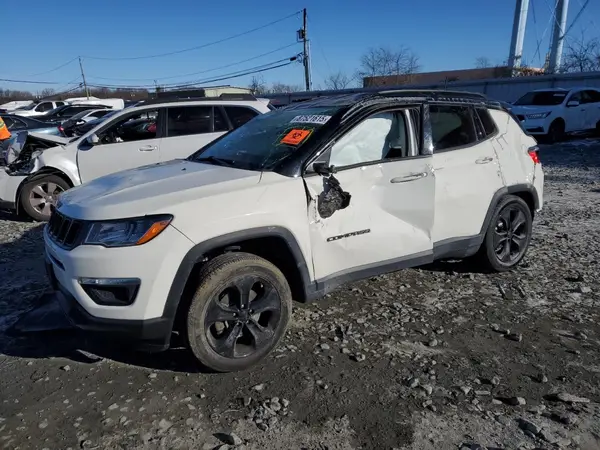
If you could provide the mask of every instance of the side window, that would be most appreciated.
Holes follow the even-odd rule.
[[[19,125],[16,121],[9,117],[2,117],[2,119],[7,128],[10,130],[14,128],[17,128]]]
[[[214,132],[224,132],[229,131],[229,127],[221,109],[217,106],[213,107],[214,113]]]
[[[434,151],[446,150],[473,144],[477,142],[477,138],[471,107],[460,106],[430,105],[430,117],[432,132],[432,138],[434,147]]]
[[[51,102],[43,102],[41,103],[34,109],[38,112],[43,112],[48,111],[51,109],[53,109],[53,106]]]
[[[329,164],[338,167],[355,165],[409,156],[409,136],[404,112],[397,112],[387,112],[376,114],[362,121],[337,141],[331,149]]]
[[[491,116],[489,112],[486,108],[476,108],[476,112],[482,126],[483,130],[483,136],[480,137],[484,139],[489,137],[495,133],[497,129],[496,125]]]
[[[167,117],[167,136],[171,137],[188,135],[209,133],[212,132],[211,121],[211,111],[212,107],[208,106],[187,106],[181,107],[168,108]]]
[[[256,111],[250,108],[245,107],[231,106],[227,106],[225,109],[234,128],[238,128],[259,114]]]
[[[568,102],[575,101],[582,103],[582,92],[576,92],[572,94],[568,101]]]
[[[157,138],[156,137],[158,110],[146,110],[128,115],[124,118],[122,118],[112,124],[98,135],[101,144],[112,144],[116,143],[137,141]]]
[[[98,111],[91,113],[90,116],[93,117],[98,118],[102,117],[108,113],[110,111]]]
[[[599,99],[600,94],[596,91],[592,90],[587,90],[582,92],[583,103],[595,103],[600,101],[600,97]]]
[[[64,106],[65,104],[64,102],[60,101],[55,103],[57,104],[55,105],[60,106]]]

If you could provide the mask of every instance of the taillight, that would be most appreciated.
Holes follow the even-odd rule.
[[[528,149],[528,153],[532,160],[536,165],[541,163],[538,153],[539,147],[537,146],[533,146]]]
[[[65,132],[64,134],[64,129],[62,125],[59,125],[58,128],[59,132],[63,134],[64,136]]]

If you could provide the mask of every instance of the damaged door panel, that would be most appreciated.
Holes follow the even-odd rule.
[[[407,116],[396,117],[396,112],[373,115],[360,123],[336,142],[325,157],[319,157],[319,162],[327,161],[326,166],[339,168],[333,175],[324,174],[306,175],[305,182],[309,198],[308,216],[313,256],[313,265],[316,278],[321,279],[337,274],[366,268],[370,265],[387,261],[391,263],[406,258],[431,255],[432,249],[431,233],[433,224],[433,212],[435,181],[430,165],[431,157],[411,157],[412,145],[405,122]],[[322,172],[317,164],[314,172]],[[403,131],[397,133],[399,126]]]

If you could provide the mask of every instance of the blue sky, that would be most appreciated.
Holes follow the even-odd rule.
[[[399,0],[336,0],[235,0],[212,2],[193,0],[103,0],[95,2],[76,0],[28,0],[26,8],[17,6],[19,2],[8,2],[2,6],[3,23],[16,33],[4,36],[3,45],[8,54],[0,70],[0,78],[57,82],[51,86],[0,82],[0,87],[38,91],[46,87],[62,90],[80,81],[79,64],[74,61],[57,70],[45,73],[81,55],[89,83],[107,85],[153,85],[155,78],[160,83],[195,81],[243,70],[286,58],[302,51],[299,44],[245,63],[218,70],[210,70],[267,53],[295,42],[295,32],[301,25],[301,15],[295,16],[264,29],[215,45],[166,57],[129,60],[102,60],[95,57],[122,58],[160,54],[202,45],[264,25],[306,7],[308,11],[308,30],[312,51],[313,85],[318,88],[329,74],[339,71],[352,74],[359,65],[360,56],[370,47],[386,46],[392,49],[402,46],[410,47],[420,58],[421,71],[451,70],[472,67],[477,57],[485,56],[494,63],[501,63],[508,55],[514,8],[513,0],[421,0],[417,1]],[[550,34],[549,19],[554,0],[530,0],[528,27],[526,32],[524,58],[531,65],[540,66],[548,47]],[[600,36],[600,1],[592,0],[570,32],[570,39],[590,38]],[[303,85],[303,70],[299,63],[262,73],[264,81]],[[569,23],[573,21],[585,0],[570,0]],[[247,76],[212,84],[247,85],[251,77]],[[186,75],[207,70],[202,74]]]

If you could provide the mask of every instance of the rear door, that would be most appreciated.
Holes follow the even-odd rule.
[[[305,183],[310,197],[308,217],[315,277],[320,280],[353,272],[376,273],[385,265],[398,269],[404,264],[430,261],[432,248],[431,233],[433,224],[435,181],[431,168],[431,155],[420,154],[413,130],[413,124],[406,108],[370,115],[346,132],[319,160],[336,167],[338,171],[330,178],[308,172],[305,176]],[[337,181],[342,190],[351,196],[346,206],[331,213],[331,191]]]
[[[586,118],[586,129],[600,129],[600,91],[592,89],[584,91],[585,96]]]
[[[568,132],[583,131],[586,127],[586,106],[583,102],[583,91],[576,91],[571,93],[565,104],[565,131]],[[568,106],[569,103],[574,101],[580,102],[578,106]]]
[[[87,182],[93,179],[115,172],[150,164],[156,163],[160,161],[159,155],[162,129],[159,125],[160,119],[164,113],[161,109],[146,109],[134,111],[110,121],[96,133],[100,142],[94,145],[88,144],[85,139],[79,143],[77,154],[78,166],[82,182]]]
[[[205,105],[191,105],[189,106],[175,106],[167,108],[166,119],[166,134],[161,141],[160,160],[165,161],[180,158],[185,158],[228,131],[229,127],[227,120],[219,106]]]
[[[474,107],[438,104],[428,105],[433,145],[433,169],[436,176],[435,213],[433,232],[434,245],[440,245],[451,239],[473,237],[479,234],[491,201],[495,193],[504,186],[499,163],[495,148],[498,144],[492,139],[493,134],[478,132]]]

